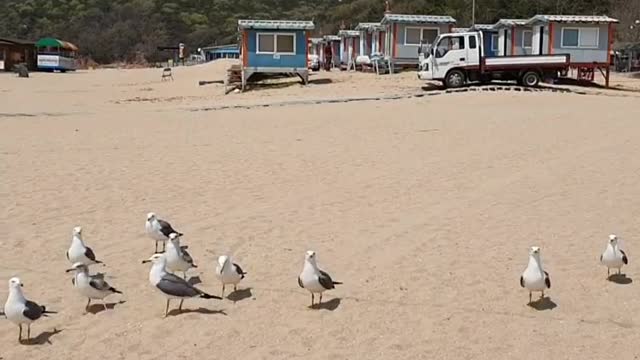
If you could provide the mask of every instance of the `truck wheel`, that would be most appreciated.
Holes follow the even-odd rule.
[[[453,70],[448,73],[446,77],[445,82],[446,87],[451,88],[457,88],[462,87],[465,83],[465,76],[463,72],[459,70]]]
[[[533,71],[528,71],[522,76],[521,81],[524,86],[530,87],[534,87],[538,85],[540,81],[540,76],[537,72]]]

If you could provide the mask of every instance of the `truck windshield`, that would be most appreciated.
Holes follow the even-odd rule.
[[[442,57],[446,55],[449,51],[454,50],[460,50],[465,49],[465,45],[464,36],[451,36],[449,37],[445,37],[440,40],[436,48],[436,57]]]

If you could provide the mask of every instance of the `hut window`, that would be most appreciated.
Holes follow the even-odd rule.
[[[533,32],[529,30],[524,30],[523,32],[522,47],[525,48],[532,48],[532,46]]]
[[[495,52],[497,52],[499,49],[499,35],[497,34],[492,34],[491,37],[491,50]]]
[[[436,38],[439,34],[439,29],[435,28],[425,28],[409,27],[405,27],[405,38],[404,45],[411,45],[432,44]]]
[[[295,34],[281,33],[257,33],[257,54],[295,54]]]
[[[562,31],[561,47],[566,48],[598,48],[599,44],[599,28],[563,28]]]

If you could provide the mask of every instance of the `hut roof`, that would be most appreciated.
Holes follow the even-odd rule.
[[[471,26],[470,29],[475,30],[493,30],[494,28],[494,24],[475,24]]]
[[[312,30],[316,27],[312,21],[284,20],[238,20],[238,27],[241,29],[257,29],[280,30]]]
[[[339,41],[342,39],[339,36],[335,35],[326,35],[322,38],[326,41]]]
[[[454,27],[450,30],[454,33],[461,33],[468,32],[469,30],[469,28],[462,28]]]
[[[620,22],[617,19],[611,18],[605,15],[600,16],[578,15],[536,15],[526,22],[530,25],[535,24],[552,22],[567,23],[596,23],[601,24],[616,23]]]
[[[365,23],[360,23],[356,26],[355,30],[368,31],[382,30],[385,28],[378,22],[363,22]]]
[[[57,47],[66,49],[74,51],[77,51],[78,49],[75,45],[69,42],[53,38],[43,38],[39,40],[35,43],[36,48],[37,47]]]
[[[453,24],[457,21],[453,17],[449,16],[423,15],[416,15],[396,14],[386,13],[380,24],[395,23],[401,23],[424,24]]]
[[[24,40],[12,38],[4,37],[0,37],[0,43],[12,45],[28,45],[32,46],[35,45],[35,41]]]
[[[509,27],[520,26],[525,26],[527,23],[527,19],[500,19],[497,23],[493,25],[493,29],[505,28]]]
[[[355,37],[360,36],[360,32],[355,30],[341,30],[338,32],[338,36],[341,37]]]

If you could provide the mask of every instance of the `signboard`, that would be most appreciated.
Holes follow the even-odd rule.
[[[59,65],[59,59],[60,57],[56,55],[38,55],[37,58],[37,66],[40,67],[58,67]]]
[[[0,70],[4,70],[5,66],[4,64],[4,60],[0,60]]]

